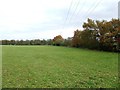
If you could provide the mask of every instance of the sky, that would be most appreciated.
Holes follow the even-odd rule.
[[[19,40],[24,39],[22,40],[30,39],[28,40],[35,39],[52,39],[56,36],[58,35],[62,35],[63,38],[71,37],[74,35],[74,31],[78,29],[81,30],[83,30],[82,26],[84,22],[87,22],[87,18],[90,18],[94,20],[110,20],[113,18],[118,18],[118,4],[119,0],[0,0],[0,40],[6,39],[10,40],[12,39]]]

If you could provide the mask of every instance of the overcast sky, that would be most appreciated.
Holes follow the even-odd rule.
[[[113,18],[118,18],[118,1],[120,0],[0,0],[0,39],[20,39],[51,39],[55,36],[61,34],[64,38],[71,37],[72,37],[75,30],[78,29],[82,29],[82,24],[87,21],[87,18],[90,18],[96,20],[110,20]]]

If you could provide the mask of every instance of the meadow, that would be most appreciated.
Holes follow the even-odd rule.
[[[73,48],[67,47],[47,46],[48,45],[42,46],[11,46],[7,45],[9,46],[3,46],[2,49],[2,87],[5,88],[101,88],[99,87],[106,88],[113,88],[118,87],[118,54],[116,53],[99,51],[83,49]]]

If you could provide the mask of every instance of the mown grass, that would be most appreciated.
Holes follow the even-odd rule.
[[[3,64],[2,62],[3,67],[2,71],[3,73],[2,80],[3,78],[2,84],[3,88],[54,88],[69,88],[97,88],[101,88],[99,87],[106,88],[113,88],[118,87],[118,57],[117,53],[104,52],[88,50],[81,49],[75,48],[60,47],[50,46],[3,46]]]

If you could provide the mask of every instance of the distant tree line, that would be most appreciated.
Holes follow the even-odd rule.
[[[97,20],[95,21],[91,19],[88,19],[83,25],[83,30],[78,30],[74,31],[74,35],[73,37],[69,37],[66,39],[65,39],[60,35],[55,36],[53,39],[43,40],[45,39],[41,40],[37,39],[33,40],[4,40],[0,41],[0,44],[2,41],[2,45],[46,45],[63,46],[67,46],[81,48],[85,48],[98,50],[111,51],[117,51],[117,53],[120,49],[120,20],[118,19],[113,19],[110,21],[104,21],[106,20],[100,21]]]
[[[69,37],[68,39],[63,39],[61,35],[57,35],[59,36],[54,37],[54,39],[50,39],[46,40],[42,39],[44,40],[37,39],[31,40],[2,40],[1,39],[0,44],[5,45],[48,45],[61,46],[71,46],[72,38]]]
[[[44,40],[36,39],[34,40],[2,40],[2,45],[47,45],[45,44],[51,45],[51,41],[53,41],[51,39],[47,40],[42,39]]]

